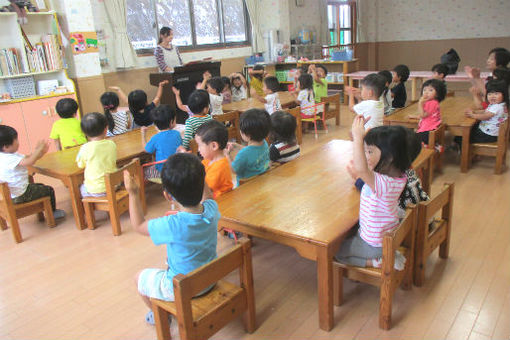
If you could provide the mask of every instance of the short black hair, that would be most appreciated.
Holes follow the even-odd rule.
[[[203,195],[205,175],[205,169],[199,158],[195,155],[187,153],[176,153],[169,157],[164,164],[161,173],[161,177],[164,190],[168,193],[178,202],[185,207],[190,207],[198,205],[201,202]]]
[[[214,89],[217,93],[218,94],[220,94],[223,90],[225,86],[225,85],[221,77],[213,77],[209,79],[206,84],[210,87]]]
[[[422,95],[423,93],[423,89],[428,86],[430,86],[434,88],[436,92],[436,99],[440,102],[444,100],[445,99],[447,90],[444,81],[437,79],[430,79],[426,81],[425,81],[422,86]]]
[[[489,53],[489,55],[493,53],[495,58],[497,68],[498,67],[504,67],[506,68],[510,62],[510,51],[504,48],[499,47],[492,49]]]
[[[386,175],[390,167],[393,167],[397,169],[402,173],[410,167],[411,162],[409,158],[407,143],[407,135],[406,128],[399,126],[379,126],[369,130],[364,137],[364,144],[376,146],[381,152],[380,160],[374,169],[374,171]]]
[[[264,79],[264,83],[267,89],[274,93],[279,91],[280,89],[280,85],[277,78],[274,76],[269,76],[265,78]]]
[[[410,73],[409,67],[403,64],[401,64],[396,66],[395,66],[393,70],[397,75],[402,83],[408,80]]]
[[[75,115],[78,110],[78,104],[74,99],[70,98],[63,98],[65,99],[60,99],[56,104],[56,110],[58,114],[61,118],[71,118]]]
[[[408,156],[411,163],[417,158],[420,153],[422,148],[422,144],[414,130],[409,128],[406,128],[407,140]]]
[[[386,86],[386,78],[376,73],[371,73],[363,78],[361,82],[361,85],[370,89],[374,92],[375,97],[380,97],[384,90]]]
[[[208,92],[202,89],[200,89],[192,92],[188,99],[188,109],[195,114],[201,114],[205,108],[208,108],[210,104],[210,100]]]
[[[492,79],[503,80],[510,86],[510,69],[501,67],[497,67],[499,68],[494,69],[492,73],[493,75]]]
[[[304,73],[299,76],[298,80],[300,87],[301,90],[306,89],[314,90],[313,89],[313,76],[307,73]]]
[[[377,74],[383,77],[384,77],[385,81],[386,82],[390,84],[392,83],[392,77],[393,79],[391,72],[387,70],[381,70],[383,71],[379,71]]]
[[[129,93],[128,98],[128,104],[130,112],[133,114],[139,113],[140,111],[144,109],[147,104],[147,94],[142,90],[134,90]]]
[[[205,144],[209,144],[211,142],[217,142],[220,150],[225,149],[228,141],[228,131],[225,125],[217,120],[211,120],[204,123],[197,129],[196,133],[201,139]]]
[[[224,89],[228,87],[229,89],[231,86],[231,82],[229,77],[223,76],[221,78],[222,82],[223,80],[224,85]]]
[[[240,119],[240,131],[254,141],[259,142],[263,141],[267,136],[271,127],[270,117],[266,110],[261,109],[257,109],[253,108],[255,109],[250,109],[241,114]]]
[[[316,64],[316,68],[320,68],[324,70],[325,74],[326,76],[328,72],[326,67],[325,66],[320,64]]]
[[[170,106],[165,104],[162,104],[151,110],[150,114],[153,121],[156,126],[159,130],[164,130],[169,129],[171,122],[176,118],[176,114],[174,110]]]
[[[257,64],[253,67],[253,71],[262,71],[260,70],[264,71],[264,66],[261,64]],[[253,74],[253,77],[255,77],[261,80],[263,79],[263,74]]]
[[[3,152],[3,148],[9,146],[13,144],[14,140],[18,138],[18,134],[16,130],[10,126],[4,125],[0,125],[0,152]]]
[[[439,74],[443,74],[443,78],[447,76],[449,72],[448,66],[446,64],[440,63],[434,65],[431,70],[432,72],[436,72]]]
[[[295,132],[297,124],[295,117],[289,113],[284,111],[276,111],[270,116],[271,122],[271,131],[270,133],[272,142],[294,143],[296,140]]]
[[[507,83],[503,80],[496,79],[498,80],[491,80],[486,83],[486,101],[488,101],[487,96],[489,93],[498,92],[503,94],[503,100],[507,107],[509,107],[509,94],[508,87]]]
[[[80,124],[82,130],[86,136],[91,137],[96,137],[101,135],[104,131],[108,124],[107,120],[105,115],[97,112],[93,112],[85,114],[83,117]]]

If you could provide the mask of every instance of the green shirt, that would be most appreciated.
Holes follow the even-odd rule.
[[[60,119],[53,124],[50,136],[51,139],[59,139],[62,148],[65,148],[83,144],[87,142],[86,138],[80,127],[80,122],[77,118],[73,117],[71,118],[64,118]]]
[[[322,84],[322,85],[314,80],[313,85],[313,89],[315,98],[315,102],[317,103],[321,102],[323,97],[327,97],[328,96],[327,87],[327,81],[325,78],[321,78]]]

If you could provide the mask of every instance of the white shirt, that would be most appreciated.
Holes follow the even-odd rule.
[[[223,97],[220,93],[220,95],[217,95],[209,93],[211,109],[211,116],[223,114],[222,105],[223,101]]]
[[[282,109],[278,93],[273,93],[266,95],[265,99],[266,101],[265,105],[265,109],[270,115],[274,112]]]
[[[237,88],[233,86],[232,87],[231,89],[232,93],[232,102],[235,102],[243,100],[247,98],[247,92],[245,87],[243,86]]]
[[[304,115],[310,116],[314,115],[315,111],[315,108],[311,108],[305,109],[310,106],[315,105],[315,101],[314,97],[313,90],[304,89],[304,90],[299,91],[297,99],[300,102],[301,112]]]
[[[11,198],[15,198],[22,195],[26,190],[28,186],[28,173],[27,169],[19,164],[25,157],[24,155],[17,153],[10,153],[0,152],[0,181],[6,182],[8,184],[11,194]]]
[[[494,114],[494,116],[487,120],[481,121],[479,125],[479,129],[486,134],[493,136],[499,136],[499,127],[508,117],[508,112],[505,103],[500,103],[498,104],[491,104],[487,107],[486,111],[490,112]]]
[[[368,129],[383,125],[384,109],[384,104],[379,100],[364,100],[353,106],[353,110],[359,115],[363,115],[366,120],[369,117],[371,117],[369,121],[365,125],[365,129]]]

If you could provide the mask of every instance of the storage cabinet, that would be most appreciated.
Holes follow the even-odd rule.
[[[21,109],[21,103],[15,103],[17,104],[4,105],[0,105],[0,124],[5,125],[11,126],[16,130],[18,134],[18,138],[20,145],[18,152],[25,154],[31,153],[31,146],[29,142],[28,136],[24,119]]]

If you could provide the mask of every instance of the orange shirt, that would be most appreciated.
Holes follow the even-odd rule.
[[[205,159],[202,162],[205,168],[206,173],[205,180],[207,184],[213,192],[215,198],[228,191],[232,190],[233,186],[231,171],[230,166],[228,159],[225,157],[221,159],[210,164],[210,161]]]

